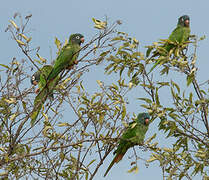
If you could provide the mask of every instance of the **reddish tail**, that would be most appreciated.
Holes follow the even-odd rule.
[[[125,154],[119,154],[117,155],[116,155],[110,164],[105,173],[104,176],[105,177],[110,170],[114,164],[114,163],[118,163],[121,159],[122,161],[122,159],[124,155]]]

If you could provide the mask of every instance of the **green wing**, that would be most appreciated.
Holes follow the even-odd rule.
[[[181,43],[187,41],[188,41],[190,33],[190,28],[188,27],[177,26],[171,34],[168,39],[171,41]],[[167,44],[165,47],[166,51],[168,52],[175,46],[172,44]]]
[[[72,44],[68,43],[61,51],[55,62],[54,66],[50,74],[49,75],[47,80],[50,81],[52,79],[53,79],[58,76],[59,73],[68,67],[68,66],[73,65],[74,61],[77,59],[80,48],[81,47],[77,44]]]
[[[38,84],[40,93],[37,95],[34,101],[34,107],[31,116],[31,125],[33,125],[34,124],[37,117],[42,107],[42,106],[46,100],[48,96],[48,95],[53,98],[53,91],[57,84],[59,79],[59,76],[58,76],[52,80],[51,81],[47,84],[47,79],[48,76],[51,72],[53,68],[53,66],[49,65],[44,65],[40,70],[40,79]],[[47,86],[47,88],[45,88],[46,84],[48,85]]]
[[[177,26],[171,34],[168,39],[171,41],[181,43],[189,40],[190,32],[190,28],[188,27]],[[173,44],[169,44],[167,43],[164,47],[166,53],[165,54],[161,54],[161,56],[165,56],[172,48],[174,48],[175,45]],[[162,59],[158,59],[157,61],[150,70],[148,74],[152,72],[155,68],[157,66],[161,63]],[[155,56],[150,57],[152,58]]]
[[[40,80],[38,84],[38,85],[41,91],[46,84],[48,76],[51,72],[53,68],[53,66],[49,65],[45,65],[45,67],[44,65],[42,69],[41,67]]]
[[[41,109],[43,104],[44,104],[45,100],[46,102],[48,90],[46,88],[41,91],[40,92],[36,97],[34,101],[34,107],[33,109],[30,118],[31,116],[31,126],[33,126]]]

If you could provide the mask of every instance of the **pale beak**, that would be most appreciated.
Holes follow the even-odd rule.
[[[81,40],[81,43],[84,43],[85,40],[83,36],[80,40]]]
[[[145,124],[148,125],[149,123],[149,119],[147,119],[149,118],[145,119]]]
[[[184,20],[186,21],[184,22],[186,27],[189,27],[190,23],[191,22],[187,19],[188,20]]]

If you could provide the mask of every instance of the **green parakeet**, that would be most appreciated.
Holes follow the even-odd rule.
[[[47,77],[48,77],[53,68],[53,66],[51,65],[44,65],[41,69],[34,73],[31,77],[31,83],[36,86],[38,83],[38,88],[34,91],[37,93],[43,89],[43,87],[45,87],[47,81]],[[56,82],[58,82],[59,76],[58,76],[53,80],[54,81],[50,83],[50,87],[51,86],[55,87],[56,86]],[[53,98],[53,94],[51,94],[52,96]]]
[[[43,88],[42,89],[36,97],[34,101],[34,106],[33,110],[31,114],[31,124],[33,125],[40,111],[42,106],[46,100],[48,95],[50,95],[58,82],[58,79],[56,82],[55,79],[59,74],[61,72],[67,68],[68,68],[74,65],[74,63],[77,59],[79,54],[81,42],[82,44],[84,41],[84,36],[80,34],[76,33],[78,34],[73,34],[70,36],[68,44],[65,46],[63,48],[55,61],[55,63],[51,71],[46,79],[46,81]]]
[[[80,34],[72,34],[69,39],[69,40],[68,44],[64,47],[63,48],[60,53],[56,60],[53,68],[47,79],[47,81],[51,81],[50,80],[55,78],[59,73],[70,66],[72,66],[77,59],[79,54],[81,42],[82,44],[84,41],[84,36]]]
[[[118,163],[123,157],[129,148],[134,146],[137,145],[143,145],[144,140],[146,132],[147,132],[149,123],[150,115],[147,113],[139,113],[136,120],[130,123],[128,127],[122,135],[118,143],[117,149],[115,150],[113,154],[116,154],[114,158],[107,169],[104,175],[104,178],[115,163]]]
[[[184,15],[180,17],[179,17],[178,21],[177,26],[173,31],[169,37],[168,40],[173,41],[171,42],[176,42],[181,43],[185,42],[189,40],[190,32],[190,19],[188,15]],[[162,51],[164,51],[160,53],[155,51],[150,59],[156,56],[166,56],[171,49],[175,47],[175,45],[170,43],[166,43],[163,47],[162,45]],[[161,62],[158,60],[151,69],[149,73]]]

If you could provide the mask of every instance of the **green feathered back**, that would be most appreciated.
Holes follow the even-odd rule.
[[[45,87],[47,80],[47,79],[53,68],[53,66],[51,65],[46,65],[42,67],[41,70],[40,76],[40,80],[38,84],[38,85],[41,91],[43,88],[44,87]],[[56,86],[55,83],[56,82],[59,78],[59,76],[57,76],[54,80],[53,83],[50,83],[51,86]]]
[[[63,47],[55,62],[54,66],[50,74],[49,75],[47,80],[49,81],[57,76],[61,71],[74,64],[75,60],[77,60],[79,54],[80,48],[81,40],[83,37],[83,35],[79,34],[72,34],[69,39],[69,40],[68,44]]]

